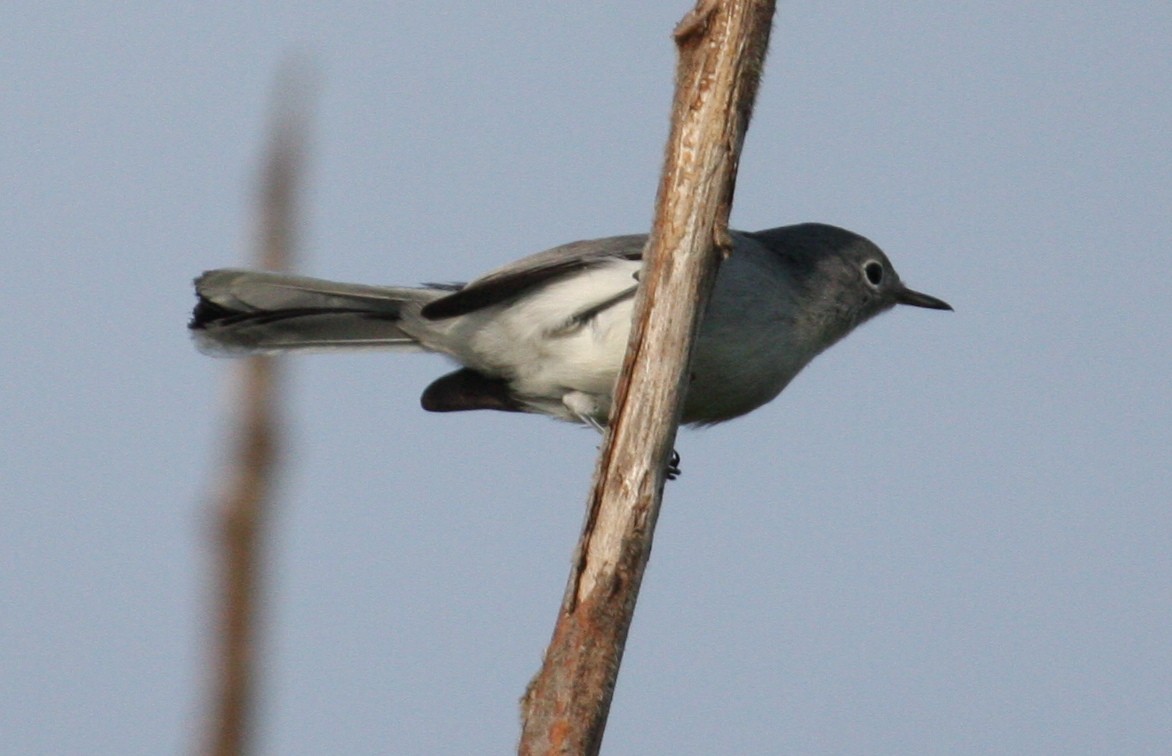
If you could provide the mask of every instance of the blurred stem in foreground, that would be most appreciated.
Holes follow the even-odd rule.
[[[213,680],[201,752],[217,756],[239,756],[249,752],[257,687],[258,621],[262,600],[262,562],[266,524],[269,518],[278,457],[281,444],[279,414],[279,363],[271,357],[252,357],[240,363],[230,407],[233,425],[228,434],[231,441],[217,483],[218,492],[213,503],[216,536],[215,633],[211,670]],[[288,270],[291,266],[297,228],[296,197],[303,167],[306,118],[304,77],[299,69],[284,71],[279,84],[276,112],[272,120],[266,155],[259,180],[255,236],[255,264],[265,269]]]

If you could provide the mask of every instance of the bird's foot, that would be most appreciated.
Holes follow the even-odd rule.
[[[680,466],[681,458],[680,454],[674,448],[669,459],[665,475],[667,480],[676,480],[682,474],[682,470]]]

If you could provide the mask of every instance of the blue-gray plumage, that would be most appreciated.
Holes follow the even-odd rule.
[[[282,274],[236,270],[211,270],[195,280],[199,300],[190,325],[201,350],[222,355],[364,348],[432,351],[448,355],[463,367],[435,381],[422,395],[423,407],[433,411],[484,409],[533,412],[596,425],[605,422],[628,340],[633,301],[646,235],[634,235],[571,243],[520,260],[464,285],[391,287],[344,284]],[[721,266],[695,345],[683,415],[684,423],[711,424],[740,416],[772,400],[810,360],[870,318],[900,303],[934,309],[952,309],[944,301],[907,289],[882,251],[867,239],[838,227],[809,223],[750,233],[732,231],[733,249]]]

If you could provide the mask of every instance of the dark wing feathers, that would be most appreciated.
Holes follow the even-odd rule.
[[[588,269],[612,259],[638,260],[642,257],[647,235],[632,235],[571,243],[524,258],[473,281],[460,290],[426,304],[422,309],[422,316],[431,319],[440,319],[462,315],[513,299],[538,286],[571,273]]]
[[[508,382],[502,378],[488,376],[468,368],[461,368],[436,380],[426,388],[421,397],[421,405],[425,410],[433,412],[447,412],[484,409],[519,412],[524,411],[524,407],[511,391]]]

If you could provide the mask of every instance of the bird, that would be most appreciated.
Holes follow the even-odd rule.
[[[342,283],[282,273],[236,269],[210,270],[194,280],[197,297],[189,328],[199,349],[208,354],[229,356],[357,349],[428,352],[444,354],[460,366],[432,382],[421,394],[422,408],[434,412],[489,410],[534,413],[604,429],[627,345],[646,234],[576,241],[525,257],[466,283],[387,286]],[[681,418],[683,425],[708,426],[742,416],[772,401],[812,359],[873,317],[898,305],[952,311],[946,301],[907,288],[880,247],[861,235],[824,223],[802,223],[752,232],[730,231],[731,249],[721,264],[695,342]]]

